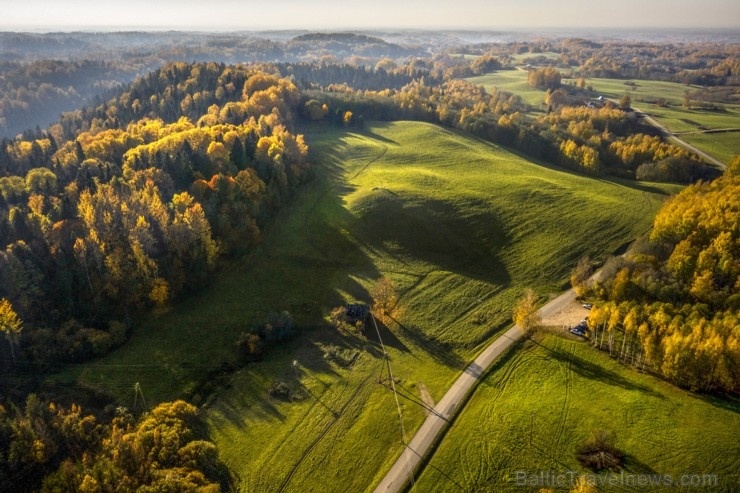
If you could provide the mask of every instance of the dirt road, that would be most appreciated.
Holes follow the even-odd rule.
[[[485,349],[464,371],[434,408],[395,463],[380,483],[375,489],[375,493],[398,492],[410,481],[422,460],[426,456],[454,416],[461,410],[462,404],[494,361],[523,336],[519,327],[514,325]],[[571,288],[539,309],[543,319],[563,310],[565,306],[575,301],[577,296]]]
[[[632,107],[632,110],[650,124],[660,130],[668,139],[672,140],[679,145],[691,151],[723,170],[727,167],[725,164],[703,151],[688,143],[680,138],[674,133],[669,130],[648,114],[638,108]]]

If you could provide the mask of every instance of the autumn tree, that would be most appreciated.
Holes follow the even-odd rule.
[[[533,334],[536,329],[541,326],[542,321],[538,306],[538,299],[536,293],[529,287],[518,301],[513,311],[513,319],[515,324],[521,329],[525,336],[529,336]]]
[[[545,90],[547,89],[554,90],[560,87],[562,77],[559,71],[552,67],[547,67],[543,68],[530,70],[528,76],[528,82],[530,86],[540,89]]]
[[[582,475],[578,477],[578,478],[569,493],[597,493],[596,486],[589,481],[588,476]]]
[[[722,177],[712,182],[690,186],[664,204],[655,219],[649,246],[634,252],[628,252],[624,261],[605,278],[598,292],[603,299],[594,306],[589,319],[594,346],[606,350],[619,361],[643,370],[648,369],[677,385],[693,390],[714,391],[737,393],[740,380],[740,346],[737,342],[740,338],[740,283],[740,264],[736,247],[740,234],[736,218],[740,212],[740,177],[732,165]]]
[[[619,103],[619,108],[623,110],[627,110],[631,108],[631,96],[627,93],[626,93],[620,98]]]
[[[16,350],[19,344],[20,336],[22,328],[22,322],[14,310],[11,303],[8,299],[4,298],[0,300],[0,332],[4,333],[6,338],[9,342],[13,363],[16,364]]]
[[[591,263],[591,259],[587,256],[585,256],[580,259],[578,263],[571,273],[570,278],[571,286],[579,297],[583,296],[589,287],[589,280],[593,272],[593,269]]]
[[[322,104],[315,99],[311,99],[305,103],[304,108],[304,113],[309,120],[316,121],[325,118],[329,110],[327,104]]]
[[[370,294],[373,300],[372,312],[375,317],[384,322],[391,318],[396,310],[398,297],[394,283],[389,277],[383,276],[376,282],[370,290]]]

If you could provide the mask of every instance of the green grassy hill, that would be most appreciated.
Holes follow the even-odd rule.
[[[519,96],[529,105],[532,112],[544,113],[545,106],[544,105],[545,91],[530,86],[528,82],[528,70],[502,70],[489,74],[468,78],[466,80],[474,84],[483,86],[487,91],[491,92],[495,89],[506,91]]]
[[[439,492],[476,491],[537,491],[536,487],[517,486],[517,471],[526,471],[528,478],[542,470],[559,474],[587,472],[576,459],[575,450],[597,429],[615,434],[617,447],[626,454],[624,475],[669,475],[677,481],[684,474],[717,475],[717,487],[673,488],[612,486],[600,485],[597,491],[738,491],[737,460],[740,450],[736,433],[740,426],[740,404],[702,398],[620,365],[582,342],[547,335],[535,343],[529,342],[503,359],[481,384],[442,442],[416,483],[419,491]]]
[[[595,179],[533,163],[503,149],[427,123],[398,122],[372,124],[358,132],[317,125],[305,129],[316,173],[287,211],[282,212],[254,252],[225,269],[206,291],[139,323],[127,345],[100,360],[57,375],[57,383],[84,385],[115,395],[123,406],[134,404],[133,385],[138,381],[149,404],[185,395],[204,406],[212,437],[245,491],[361,491],[378,481],[401,451],[399,418],[377,338],[346,337],[326,327],[324,319],[330,309],[348,299],[369,300],[367,290],[381,274],[393,279],[399,290],[398,322],[381,329],[400,391],[406,440],[424,419],[421,388],[438,400],[467,362],[488,340],[509,323],[511,306],[525,287],[532,286],[544,297],[565,287],[570,269],[584,253],[600,257],[647,230],[666,193],[675,192],[678,187]],[[274,310],[290,310],[301,333],[295,340],[269,353],[265,359],[225,377],[218,374],[235,360],[234,344],[239,334]],[[278,380],[293,388],[296,397],[291,403],[267,396],[267,389]],[[323,356],[327,353],[339,354],[340,365]]]

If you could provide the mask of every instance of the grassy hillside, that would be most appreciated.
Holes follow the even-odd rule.
[[[606,355],[593,350],[585,343],[548,335],[537,343],[530,342],[500,362],[483,382],[442,442],[417,482],[418,491],[530,491],[516,484],[516,471],[565,473],[569,471],[586,472],[575,457],[575,451],[596,429],[615,433],[618,447],[626,454],[626,474],[668,474],[677,479],[684,474],[717,474],[719,483],[718,487],[681,489],[677,491],[738,491],[737,460],[740,451],[736,433],[740,426],[740,404],[705,399],[676,388],[664,382],[617,364]],[[597,491],[637,491],[636,487],[602,486]],[[644,488],[639,491],[661,491],[657,488]]]
[[[543,112],[545,92],[529,85],[528,80],[528,70],[502,70],[494,73],[468,78],[466,80],[477,85],[481,85],[488,91],[493,91],[494,88],[512,93],[521,97],[530,107],[533,112]]]
[[[421,391],[438,400],[471,357],[509,321],[511,306],[524,287],[531,286],[544,296],[561,290],[572,267],[582,254],[603,255],[647,230],[666,192],[677,191],[677,187],[598,180],[532,163],[498,147],[428,124],[401,122],[370,125],[359,133],[316,125],[305,129],[315,165],[315,178],[265,234],[263,243],[252,254],[232,265],[203,293],[139,323],[128,345],[103,359],[57,376],[57,382],[82,384],[116,395],[122,405],[133,405],[132,385],[138,381],[149,404],[186,394],[200,403],[215,389],[206,405],[211,434],[245,491],[361,490],[379,480],[401,450],[398,414],[376,338],[345,337],[325,327],[323,316],[346,299],[368,300],[367,290],[381,274],[393,278],[400,292],[398,322],[381,328],[401,394],[406,440],[425,417]],[[234,343],[240,333],[275,309],[291,311],[302,333],[294,341],[271,352],[262,363],[251,364],[227,379],[217,377],[220,366],[234,362]],[[292,386],[297,399],[289,403],[268,396],[267,389],[278,380]],[[332,344],[345,362],[337,365],[323,357]]]

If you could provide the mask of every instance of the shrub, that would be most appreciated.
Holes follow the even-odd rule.
[[[602,430],[597,430],[592,437],[579,447],[577,454],[577,459],[585,466],[595,471],[610,470],[614,470],[619,468],[623,462],[624,456],[622,452],[616,448],[614,435]]]

